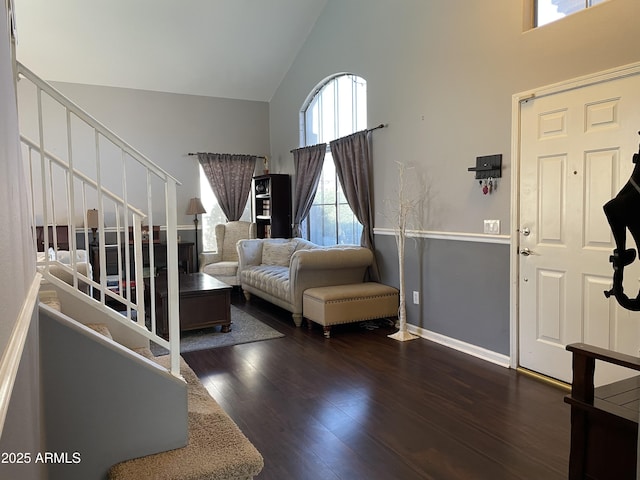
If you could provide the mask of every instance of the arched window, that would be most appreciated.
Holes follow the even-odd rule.
[[[301,142],[303,146],[314,145],[320,143],[328,143],[333,140],[365,129],[367,124],[366,93],[366,82],[363,78],[350,74],[341,74],[332,77],[318,86],[310,96],[301,113]],[[302,228],[303,236],[313,242],[320,245],[345,244],[359,244],[362,227],[353,214],[347,202],[337,177],[331,152],[327,147],[322,174],[310,213],[303,223]]]

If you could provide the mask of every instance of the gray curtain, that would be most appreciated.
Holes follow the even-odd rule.
[[[375,255],[375,250],[373,230],[373,209],[370,143],[370,131],[363,131],[329,142],[339,180],[348,203],[357,219],[364,226],[361,238],[361,245],[370,249]],[[369,276],[372,281],[379,281],[379,274],[374,255],[374,262],[369,270]]]
[[[240,219],[245,208],[249,195],[257,157],[248,155],[204,153],[198,153],[199,161],[217,199],[228,221],[236,221]]]
[[[300,226],[302,222],[308,215],[312,205],[322,171],[323,163],[326,151],[326,143],[316,145],[297,149],[293,151],[296,180],[295,178],[294,199],[293,237],[301,237],[301,230]]]

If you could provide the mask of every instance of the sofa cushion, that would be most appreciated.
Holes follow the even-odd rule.
[[[292,242],[276,243],[268,242],[264,242],[262,254],[262,265],[269,265],[287,267],[289,266],[291,257],[296,248],[296,243]]]
[[[271,295],[286,301],[291,301],[290,297],[289,278],[289,270],[288,266],[267,265],[262,265],[258,266],[250,266],[242,271],[242,284],[246,284],[265,292]]]

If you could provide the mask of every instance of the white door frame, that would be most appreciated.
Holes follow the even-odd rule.
[[[511,225],[510,248],[510,368],[517,368],[519,364],[519,353],[518,349],[519,341],[519,260],[519,233],[520,167],[521,160],[520,156],[521,136],[520,119],[521,113],[520,104],[530,99],[543,97],[604,82],[640,74],[640,62],[619,67],[519,93],[512,96],[512,112],[511,155],[512,162],[511,175]]]

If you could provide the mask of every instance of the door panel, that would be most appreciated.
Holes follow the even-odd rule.
[[[583,247],[602,247],[609,248],[612,240],[610,228],[607,223],[602,221],[603,215],[602,206],[617,194],[614,190],[616,183],[614,177],[618,169],[618,149],[592,152],[586,152],[584,169],[585,173],[585,188],[583,197],[585,217],[584,232],[585,239]]]
[[[640,121],[640,76],[636,75],[587,86],[527,101],[521,105],[520,230],[530,232],[519,236],[519,250],[528,249],[519,259],[519,363],[524,367],[564,381],[571,381],[571,355],[564,349],[568,343],[583,342],[638,356],[640,344],[640,314],[620,309],[613,298],[606,299],[603,292],[610,288],[613,271],[608,260],[615,246],[602,206],[615,195],[631,174],[633,153],[638,149]],[[596,365],[597,383],[605,383],[628,375],[624,369]],[[635,264],[625,269],[625,289],[636,294],[640,285],[640,270]]]
[[[561,155],[552,157],[544,157],[539,159],[538,186],[538,196],[537,201],[539,205],[538,209],[540,237],[540,243],[559,246],[565,243],[565,236],[563,231],[566,223],[564,218],[566,163],[566,156]]]
[[[564,299],[566,272],[554,271],[539,269],[537,282],[539,291],[538,309],[540,313],[537,317],[538,326],[537,329],[537,340],[557,346],[563,345],[562,334],[565,330],[566,319],[564,315],[565,311],[563,303]]]

